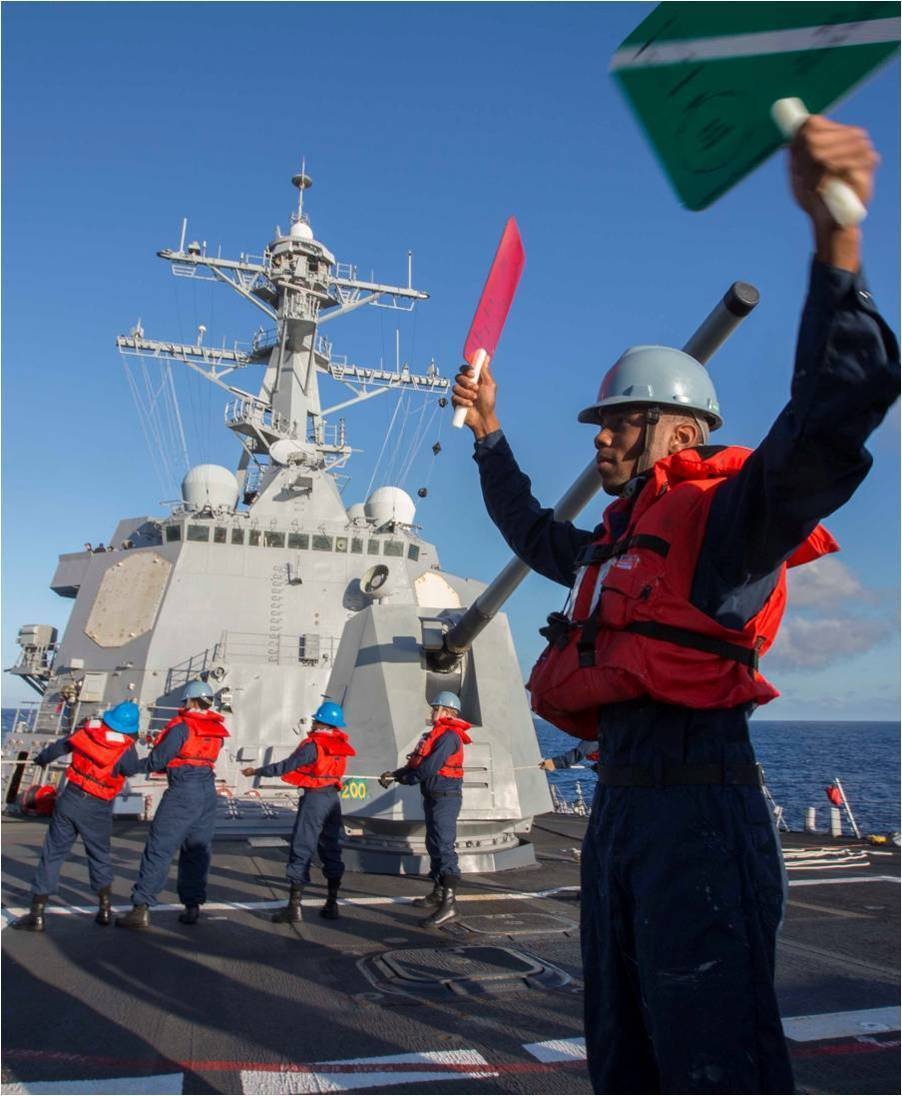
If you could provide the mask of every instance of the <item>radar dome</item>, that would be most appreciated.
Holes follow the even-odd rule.
[[[314,237],[313,231],[309,224],[301,220],[297,220],[290,226],[290,237],[294,239],[299,239],[307,241],[312,241]]]
[[[359,522],[365,521],[366,517],[365,508],[363,503],[356,503],[349,506],[347,510],[348,521]]]
[[[303,445],[296,441],[289,439],[279,439],[269,447],[269,453],[272,460],[277,463],[283,465],[287,465],[293,461],[303,456],[305,450]]]
[[[235,509],[238,500],[239,490],[237,479],[228,468],[212,464],[203,464],[190,469],[182,481],[182,499],[192,509],[199,509],[205,507]]]
[[[415,505],[411,497],[400,488],[387,486],[376,489],[369,497],[364,505],[364,512],[367,518],[380,526],[392,521],[405,525],[412,525],[415,514]]]

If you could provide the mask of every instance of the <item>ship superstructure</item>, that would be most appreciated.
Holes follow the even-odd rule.
[[[117,340],[119,351],[160,369],[163,386],[172,362],[190,368],[227,392],[225,423],[242,445],[237,470],[206,464],[191,468],[182,480],[182,498],[166,517],[144,515],[119,521],[108,548],[62,554],[50,587],[75,602],[61,641],[50,626],[27,626],[19,633],[23,656],[13,669],[42,695],[36,718],[9,741],[6,755],[16,758],[47,734],[65,734],[83,719],[127,698],[139,703],[146,738],[158,732],[176,712],[185,682],[201,676],[213,686],[233,734],[216,770],[228,821],[283,826],[295,793],[279,780],[248,780],[239,773],[290,753],[324,695],[343,703],[358,756],[345,790],[345,810],[366,866],[380,870],[419,870],[422,847],[422,809],[416,789],[381,790],[374,776],[401,763],[423,730],[430,696],[441,687],[458,689],[475,732],[468,758],[460,832],[470,870],[522,862],[532,854],[520,836],[550,803],[507,619],[498,615],[456,667],[439,675],[428,668],[427,655],[484,586],[442,571],[435,546],[422,538],[411,497],[397,486],[380,486],[361,504],[345,507],[336,477],[351,455],[344,421],[331,419],[349,406],[395,390],[444,401],[450,385],[432,362],[422,373],[357,365],[337,355],[319,327],[366,304],[408,310],[428,295],[409,284],[400,286],[362,280],[316,239],[302,205],[311,180],[303,170],[292,178],[300,196],[287,233],[278,231],[262,255],[227,259],[182,236],[178,249],[158,252],[178,277],[222,281],[269,319],[247,348],[206,346],[203,326],[194,344],[146,337],[140,323]],[[151,816],[166,779],[133,779],[118,808]],[[7,768],[6,800],[14,800],[21,787],[39,778],[23,764]],[[233,383],[242,368],[264,365],[259,391],[247,392]],[[323,377],[344,386],[340,400],[324,409],[319,392]]]

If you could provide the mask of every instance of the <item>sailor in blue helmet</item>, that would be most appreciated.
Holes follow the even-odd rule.
[[[563,610],[549,618],[547,647],[529,678],[533,709],[600,747],[599,779],[582,851],[581,924],[588,1068],[595,1093],[789,1093],[795,1090],[774,987],[775,942],[785,900],[781,853],[748,732],[753,708],[777,695],[756,664],[776,635],[785,599],[787,566],[803,565],[837,546],[817,522],[843,505],[863,482],[873,459],[864,445],[899,395],[899,345],[868,292],[861,270],[861,229],[837,225],[820,196],[826,181],[839,176],[868,204],[878,159],[864,130],[812,116],[801,128],[790,150],[791,190],[812,224],[815,250],[788,401],[756,450],[708,445],[708,432],[722,425],[716,395],[704,368],[686,354],[668,347],[633,347],[606,373],[596,402],[578,417],[594,425],[597,469],[603,490],[615,497],[596,529],[580,529],[540,507],[501,430],[490,368],[474,383],[466,366],[456,379],[453,403],[467,409],[486,507],[513,551],[540,573],[572,591]]]
[[[183,706],[163,730],[146,761],[148,772],[166,772],[168,785],[155,813],[132,893],[133,910],[115,920],[118,928],[143,929],[149,927],[149,908],[164,885],[173,856],[179,853],[177,885],[178,896],[185,908],[178,918],[182,923],[192,925],[199,919],[199,908],[205,901],[217,807],[214,766],[228,733],[221,715],[213,710],[214,692],[208,684],[199,680],[188,683],[183,694]]]
[[[459,863],[455,847],[457,822],[462,803],[464,746],[471,741],[468,732],[471,725],[460,718],[461,702],[456,694],[443,690],[431,701],[431,724],[422,735],[404,767],[381,774],[380,784],[387,789],[393,781],[407,785],[420,784],[426,827],[426,845],[430,860],[430,876],[434,887],[428,895],[414,901],[413,905],[433,911],[422,923],[429,927],[438,927],[457,918],[455,889],[460,879]]]
[[[110,709],[99,719],[90,719],[71,735],[49,745],[36,756],[35,763],[43,767],[67,753],[71,754],[64,791],[57,797],[32,887],[33,894],[29,913],[15,921],[12,928],[44,932],[44,911],[50,895],[56,891],[62,867],[77,838],[81,837],[87,857],[91,888],[98,894],[97,924],[108,925],[111,921],[111,887],[113,875],[110,859],[113,801],[124,785],[126,778],[144,770],[133,745],[139,728],[139,712],[135,702],[125,701]]]
[[[301,920],[301,906],[303,887],[310,882],[309,868],[315,855],[319,853],[327,886],[327,900],[319,913],[326,919],[337,919],[339,915],[337,898],[344,870],[341,854],[342,815],[339,794],[348,759],[356,754],[344,731],[345,723],[342,706],[326,700],[314,713],[311,732],[285,760],[257,768],[247,767],[241,771],[247,777],[280,777],[286,783],[305,790],[300,798],[291,840],[287,872],[290,888],[287,905],[271,916],[275,923],[294,923]]]

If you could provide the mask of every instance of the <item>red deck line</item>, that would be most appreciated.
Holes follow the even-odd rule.
[[[570,1059],[552,1062],[451,1063],[431,1062],[387,1063],[319,1062],[311,1063],[247,1061],[243,1060],[178,1060],[162,1057],[132,1059],[16,1048],[4,1050],[4,1057],[9,1061],[62,1062],[87,1066],[103,1066],[119,1069],[156,1070],[162,1067],[196,1073],[257,1071],[261,1072],[355,1074],[387,1072],[410,1073],[418,1072],[459,1074],[504,1074],[508,1075],[546,1073],[577,1066],[585,1068],[585,1059]],[[900,1046],[899,1040],[882,1042],[871,1038],[864,1042],[857,1039],[809,1047],[790,1046],[792,1058],[807,1058],[825,1055],[855,1055],[897,1051]],[[395,1053],[418,1053],[414,1051],[396,1050]]]

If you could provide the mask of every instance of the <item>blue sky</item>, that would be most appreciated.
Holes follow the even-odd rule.
[[[200,322],[210,342],[250,338],[260,315],[224,289],[173,278],[154,252],[177,244],[181,216],[189,216],[189,233],[230,255],[261,251],[294,206],[290,177],[304,156],[314,184],[306,205],[316,234],[337,256],[386,281],[404,280],[407,248],[414,250],[414,283],[432,295],[401,327],[401,356],[419,370],[432,358],[453,375],[486,268],[507,215],[517,215],[528,262],[495,362],[502,422],[539,498],[550,504],[563,492],[591,454],[592,430],[574,422],[607,367],[628,344],[681,343],[733,279],[751,281],[761,289],[762,305],[711,365],[727,424],[719,439],[754,446],[786,399],[810,252],[807,224],[788,198],[783,158],[775,158],[703,214],[681,210],[607,70],[608,58],[652,4],[14,4],[3,9],[3,666],[16,659],[15,635],[22,622],[64,625],[70,604],[47,589],[59,553],[109,538],[119,516],[165,512],[159,501],[174,494],[156,480],[113,340],[140,316],[147,335],[191,341]],[[898,717],[899,407],[872,440],[876,467],[853,501],[828,522],[845,549],[826,571],[797,579],[799,605],[788,614],[785,639],[764,665],[785,695],[761,714],[771,718],[877,719]],[[406,487],[430,486],[417,515],[447,570],[487,580],[507,561],[508,552],[483,511],[469,437],[431,420]],[[899,61],[892,61],[845,101],[833,116],[868,127],[884,159],[864,244],[868,279],[886,318],[899,329]],[[239,446],[222,424],[222,394],[198,379],[178,380],[192,462],[236,463]],[[395,314],[366,308],[328,328],[336,350],[364,364],[393,361]],[[350,443],[364,450],[352,463],[345,499],[357,502],[367,489],[391,408],[386,397],[348,412]],[[536,630],[564,591],[531,576],[508,607],[525,672],[541,647]],[[4,703],[30,695],[6,676]],[[444,451],[434,459],[429,447],[440,435]]]

